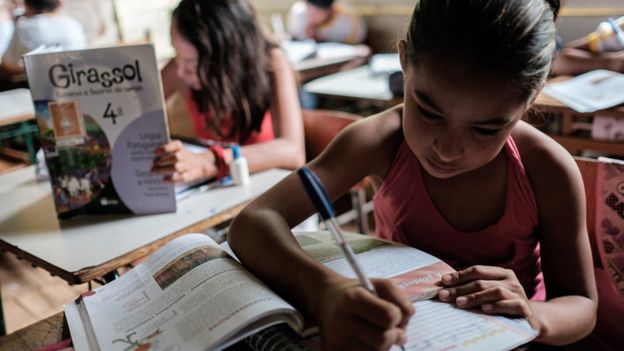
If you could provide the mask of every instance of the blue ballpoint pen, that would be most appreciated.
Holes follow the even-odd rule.
[[[307,167],[302,167],[297,172],[303,184],[308,196],[326,224],[330,232],[341,249],[345,257],[365,289],[377,296],[377,293],[374,287],[359,265],[352,249],[345,240],[336,221],[335,212],[323,185],[315,173]],[[405,351],[404,346],[400,345],[401,349]]]
[[[608,22],[612,28],[613,32],[620,44],[624,47],[624,32],[620,27],[613,19],[614,18],[608,18]]]

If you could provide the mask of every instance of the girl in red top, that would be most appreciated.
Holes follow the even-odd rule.
[[[176,51],[175,66],[178,80],[185,94],[186,100],[198,137],[216,142],[209,152],[195,153],[185,149],[180,141],[174,140],[155,150],[158,156],[154,163],[153,172],[165,175],[165,179],[174,182],[182,182],[210,177],[220,177],[227,174],[227,165],[231,159],[231,152],[219,146],[219,142],[234,142],[243,145],[241,151],[248,161],[251,172],[277,167],[293,169],[303,164],[305,157],[302,116],[297,93],[297,86],[293,71],[282,51],[265,37],[256,19],[254,10],[247,0],[183,0],[174,11],[171,30],[172,44]]]
[[[585,200],[581,175],[571,155],[556,142],[520,119],[539,93],[548,75],[555,48],[555,17],[559,7],[557,0],[418,0],[406,38],[398,44],[405,80],[405,103],[348,126],[309,167],[318,175],[332,198],[337,198],[365,176],[371,177],[379,190],[374,197],[377,234],[428,251],[452,264],[458,272],[441,277],[442,288],[437,297],[460,308],[477,308],[486,313],[525,317],[539,333],[536,342],[554,345],[570,344],[590,334],[596,321],[597,294],[586,224]],[[289,229],[314,211],[296,174],[288,177],[245,208],[232,225],[227,239],[241,261],[279,292],[319,322],[325,350],[378,350],[406,342],[406,325],[412,313],[418,313],[394,285],[386,280],[373,281],[379,296],[368,293],[358,282],[338,275],[301,251]]]

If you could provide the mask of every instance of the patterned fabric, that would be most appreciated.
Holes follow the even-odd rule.
[[[613,277],[613,281],[624,298],[624,163],[612,162],[599,162],[598,178],[596,231],[603,242],[603,248],[608,266],[607,268]]]

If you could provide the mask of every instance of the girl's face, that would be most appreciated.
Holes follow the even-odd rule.
[[[177,28],[176,21],[174,20],[171,27],[171,41],[176,53],[175,61],[177,69],[177,76],[190,88],[194,90],[201,90],[201,85],[199,80],[197,71],[198,59],[198,52],[191,42],[190,42],[180,34]]]
[[[454,58],[423,57],[415,64],[404,65],[405,85],[403,132],[409,147],[419,160],[427,173],[436,178],[449,178],[482,167],[491,161],[498,155],[511,131],[527,107],[527,103],[518,97],[511,88],[507,87],[502,79]],[[402,58],[405,50],[401,50]]]

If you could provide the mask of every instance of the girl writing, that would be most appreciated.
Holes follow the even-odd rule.
[[[263,35],[253,9],[247,0],[182,0],[174,11],[171,32],[172,44],[176,51],[175,65],[176,75],[183,87],[186,100],[196,132],[200,138],[214,142],[234,142],[243,145],[241,152],[248,159],[250,172],[278,167],[291,169],[302,165],[305,160],[302,118],[297,93],[296,80],[285,55]],[[186,149],[180,141],[175,140],[156,149],[157,158],[154,163],[153,172],[165,175],[165,179],[174,182],[182,182],[205,178],[226,176],[232,155],[230,151],[215,143],[208,152],[196,153]]]
[[[486,313],[525,317],[539,333],[538,342],[556,345],[571,343],[589,334],[595,324],[597,298],[585,218],[585,202],[582,179],[573,159],[563,147],[521,120],[548,76],[555,45],[554,19],[559,7],[558,1],[530,0],[418,0],[405,39],[398,44],[405,78],[405,103],[347,127],[309,167],[319,176],[331,197],[336,198],[362,178],[369,175],[378,186],[374,200],[377,235],[425,250],[454,266],[458,272],[442,277],[438,298],[462,308],[477,308]],[[379,297],[366,292],[358,283],[334,273],[305,254],[290,234],[290,228],[314,211],[296,174],[290,176],[248,206],[234,221],[229,234],[229,243],[245,265],[318,321],[325,350],[382,349],[405,342],[405,327],[414,308],[388,280],[374,281]]]

